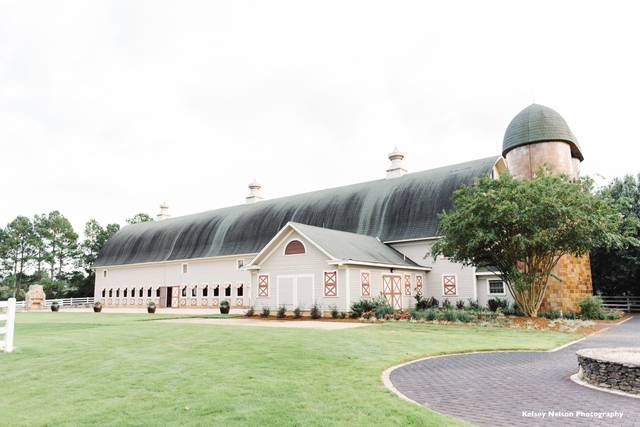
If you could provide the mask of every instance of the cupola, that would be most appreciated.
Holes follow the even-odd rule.
[[[386,171],[386,178],[389,179],[400,177],[406,174],[407,172],[403,165],[403,160],[405,156],[396,146],[393,151],[389,153],[388,157],[391,162],[390,166]]]

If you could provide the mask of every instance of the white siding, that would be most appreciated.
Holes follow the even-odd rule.
[[[505,289],[505,294],[501,295],[489,295],[489,280],[500,280],[499,276],[487,276],[483,275],[477,277],[477,285],[478,303],[482,306],[487,306],[488,299],[497,298],[504,299],[508,300],[509,304],[512,304],[514,300],[506,286],[506,284],[504,285]]]
[[[391,244],[392,247],[404,254],[413,261],[420,265],[429,266],[433,269],[425,275],[425,281],[423,285],[423,293],[425,297],[433,296],[441,302],[448,298],[453,304],[458,300],[462,300],[466,302],[469,299],[477,299],[476,293],[475,272],[473,267],[465,267],[458,263],[451,262],[446,258],[440,256],[434,261],[431,252],[431,248],[435,242],[434,240],[397,243]],[[457,278],[457,296],[443,296],[443,281],[442,276],[446,274],[455,274]]]
[[[237,269],[237,259],[244,259],[247,264],[255,255],[214,258],[211,259],[153,263],[129,266],[119,266],[107,268],[107,275],[102,274],[105,268],[96,268],[95,298],[103,299],[107,306],[111,299],[111,305],[115,305],[115,290],[119,288],[121,292],[118,304],[123,306],[122,289],[144,288],[143,298],[139,298],[137,293],[135,299],[128,298],[125,305],[146,305],[148,288],[152,287],[152,299],[156,299],[156,289],[161,286],[174,286],[187,287],[187,294],[186,298],[180,297],[180,305],[187,307],[207,307],[216,306],[221,299],[228,299],[233,306],[247,306],[250,302],[250,272]],[[213,289],[214,285],[220,285],[220,298],[213,298]],[[224,297],[224,287],[230,284],[232,288],[231,297]],[[207,299],[202,297],[202,289],[204,285],[208,285],[209,291]],[[243,297],[237,297],[237,288],[243,284]],[[192,287],[197,287],[197,298],[192,298]],[[182,267],[184,263],[188,264],[187,273],[183,273]],[[108,289],[113,289],[113,298],[108,298]],[[102,289],[107,290],[107,296],[102,298]]]

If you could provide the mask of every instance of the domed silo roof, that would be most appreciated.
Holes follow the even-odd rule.
[[[511,150],[517,147],[535,143],[551,141],[563,141],[570,144],[572,156],[577,158],[581,161],[584,160],[580,147],[576,138],[565,121],[560,114],[551,108],[537,104],[531,104],[515,116],[510,123],[506,130],[503,141],[503,157]]]

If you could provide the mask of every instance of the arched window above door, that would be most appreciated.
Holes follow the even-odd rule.
[[[302,242],[298,240],[293,240],[289,242],[285,248],[285,250],[284,254],[287,255],[303,254],[306,252],[304,246]]]

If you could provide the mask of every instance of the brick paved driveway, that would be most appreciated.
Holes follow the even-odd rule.
[[[545,425],[583,425],[640,426],[640,400],[587,388],[571,381],[569,377],[577,372],[576,350],[587,347],[640,346],[640,315],[633,319],[556,352],[509,352],[481,353],[434,358],[416,362],[398,368],[391,372],[390,379],[396,389],[409,398],[439,412],[453,416],[481,426]],[[594,418],[577,412],[585,413],[618,411],[623,413],[622,418]],[[523,415],[523,411],[542,412],[547,415],[543,418]],[[549,411],[563,412],[563,416],[550,417]]]

